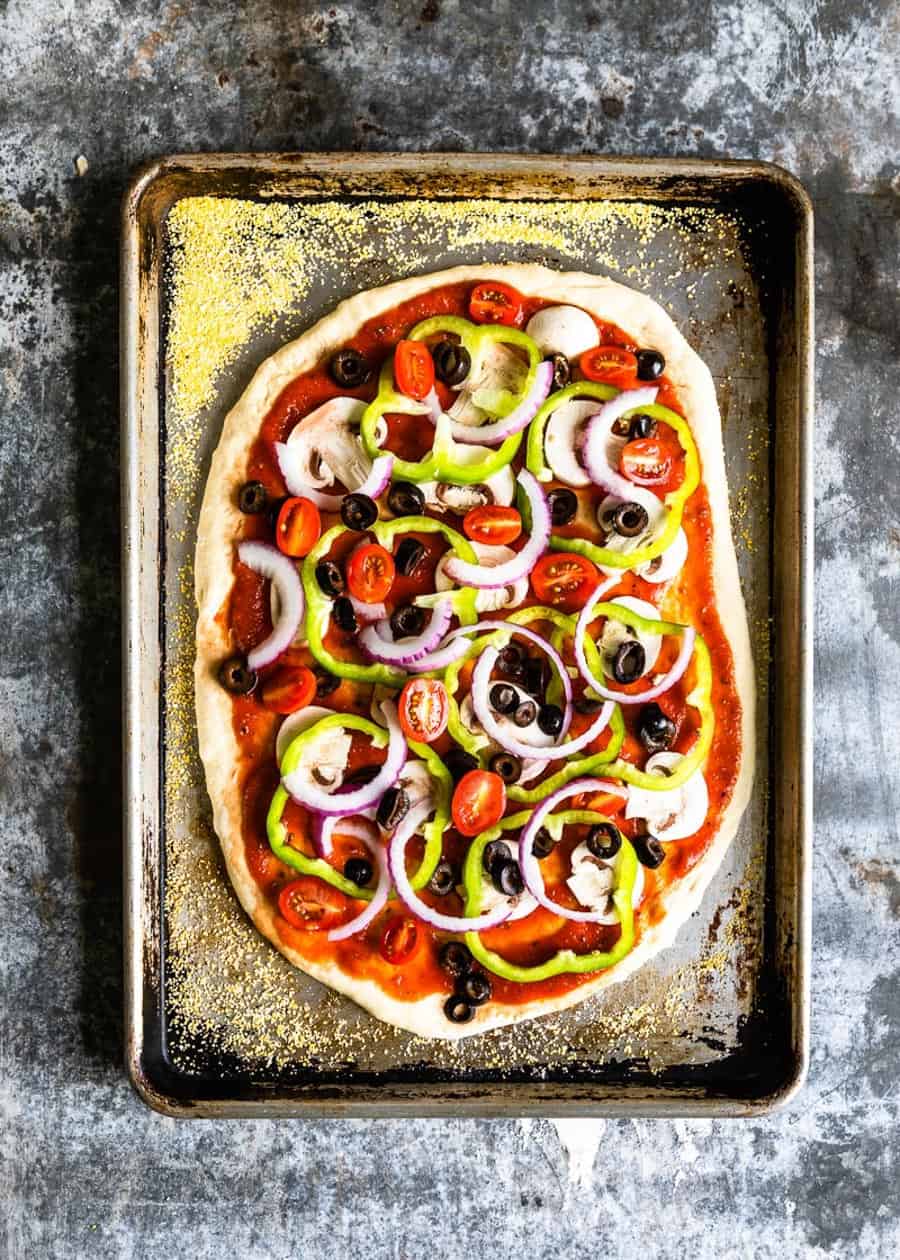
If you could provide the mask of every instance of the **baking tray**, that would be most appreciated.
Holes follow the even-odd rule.
[[[139,1093],[154,1109],[180,1116],[300,1115],[755,1115],[787,1101],[802,1084],[808,1059],[810,890],[812,219],[810,203],[798,181],[778,167],[757,163],[487,155],[206,155],[167,157],[139,171],[124,198],[122,252],[122,440],[125,723],[125,947],[128,1071]],[[389,1030],[292,968],[256,934],[237,906],[218,857],[193,742],[191,680],[193,530],[209,458],[225,415],[262,359],[351,293],[408,274],[465,262],[519,259],[613,274],[663,302],[714,372],[722,408],[734,528],[751,623],[759,690],[758,772],[754,800],[727,860],[675,945],[627,982],[571,1011],[448,1046]]]

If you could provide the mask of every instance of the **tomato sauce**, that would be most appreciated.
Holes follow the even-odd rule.
[[[636,921],[636,934],[662,917],[660,891],[689,872],[710,845],[735,785],[742,724],[732,654],[720,622],[712,585],[711,520],[707,491],[702,483],[687,503],[682,524],[689,542],[689,557],[679,579],[682,598],[711,653],[715,730],[705,773],[711,803],[706,821],[693,837],[666,845],[666,861],[655,871],[645,870],[645,890]],[[420,320],[435,315],[466,315],[471,284],[463,283],[436,288],[368,321],[347,345],[359,351],[373,367],[369,381],[353,391],[335,385],[324,362],[289,383],[266,414],[248,460],[246,478],[261,481],[274,499],[286,494],[273,446],[286,438],[297,421],[328,399],[344,394],[370,401],[376,394],[379,367],[399,340]],[[248,864],[264,895],[272,900],[297,873],[273,855],[266,834],[266,814],[279,777],[275,763],[275,738],[281,718],[267,711],[255,695],[233,698],[233,725],[241,750],[240,778],[243,785],[243,835]],[[392,997],[409,1001],[434,992],[451,992],[452,981],[437,963],[437,952],[446,935],[418,922],[418,945],[410,960],[394,967],[378,951],[386,915],[381,915],[364,933],[339,943],[328,942],[326,933],[294,928],[279,916],[276,921],[282,940],[309,960],[333,959],[349,974],[376,981]],[[483,932],[484,945],[514,962],[534,966],[564,947],[581,953],[612,948],[619,926],[575,923],[541,907],[525,919]],[[272,630],[266,583],[234,559],[234,588],[221,614],[236,650],[245,653]],[[412,577],[398,575],[388,601],[388,610],[434,589],[434,569],[448,545],[440,534],[417,533],[426,556]],[[405,459],[418,460],[430,449],[432,429],[421,416],[388,416],[386,448]],[[565,975],[522,985],[492,975],[493,998],[510,1004],[566,993],[593,978],[589,975]],[[693,684],[693,667],[659,702],[678,730],[674,751],[688,752],[698,737],[698,713],[685,702]],[[565,905],[577,905],[565,885],[568,857],[584,830],[572,827],[542,867],[551,895]],[[368,714],[372,688],[346,681],[317,703],[337,712]],[[311,855],[311,825],[303,810],[291,801],[283,817],[290,844]],[[595,513],[603,494],[594,487],[576,521],[556,532],[601,540]],[[639,706],[623,706],[626,734],[620,756],[641,766],[647,754],[635,735]],[[659,438],[672,455],[670,479],[655,490],[662,496],[680,484],[684,463],[673,431],[661,423]],[[663,591],[632,572],[624,572],[615,595],[629,594],[658,605]],[[324,642],[330,652],[345,659],[360,659],[354,635],[339,630],[331,622]],[[382,761],[383,753],[354,735],[349,770]],[[634,351],[639,348],[620,328],[596,319],[602,342]],[[361,842],[341,835],[339,825],[335,834],[336,864],[365,853]],[[444,836],[444,855],[459,867],[469,842],[450,828]],[[628,837],[635,835],[641,821],[623,819],[623,803],[611,797],[602,805]],[[462,914],[463,902],[455,891],[441,899],[425,890],[421,898],[447,914]],[[273,530],[265,515],[244,517],[244,537],[271,539]],[[674,387],[664,375],[658,382],[658,402],[683,415]],[[363,536],[348,534],[340,538],[329,555],[341,564]],[[670,668],[678,646],[667,638],[654,673]],[[548,302],[526,298],[523,322]],[[571,730],[574,737],[589,724],[591,718],[576,713]],[[466,693],[472,665],[461,669],[459,699]],[[611,738],[607,729],[587,752],[599,752]],[[439,518],[459,531],[462,518],[449,512]],[[413,841],[407,852],[411,863],[421,855],[421,841]],[[345,898],[347,919],[359,913],[360,904]],[[453,743],[446,734],[433,747],[442,755]],[[306,649],[293,650],[296,660],[316,664]],[[323,532],[340,518],[323,512]],[[512,546],[517,550],[527,542],[525,535]],[[524,808],[510,801],[508,813]]]

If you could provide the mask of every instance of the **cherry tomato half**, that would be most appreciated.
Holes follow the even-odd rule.
[[[407,681],[400,694],[398,714],[401,728],[407,739],[427,743],[435,742],[447,727],[449,715],[449,702],[446,688],[440,680],[418,678]]]
[[[272,711],[281,714],[290,714],[309,705],[316,694],[317,680],[311,669],[303,665],[282,664],[266,677],[262,687],[261,696],[263,704]]]
[[[506,807],[506,789],[503,781],[497,773],[475,769],[465,774],[457,785],[452,798],[451,809],[453,824],[463,836],[473,837],[497,823],[503,815]]]
[[[400,391],[407,396],[420,401],[426,397],[435,384],[435,371],[430,349],[422,342],[401,339],[395,350],[394,367],[395,384]]]
[[[346,577],[348,589],[353,596],[364,603],[372,604],[382,602],[390,590],[395,578],[396,569],[392,555],[384,548],[377,544],[370,543],[359,546],[351,555],[347,568]]]
[[[531,584],[537,598],[543,604],[548,604],[569,611],[579,611],[583,606],[585,601],[600,583],[600,575],[595,565],[589,559],[574,553],[552,552],[544,555],[537,563],[530,576]]]
[[[380,944],[380,952],[385,961],[396,966],[408,961],[417,950],[419,943],[419,933],[415,921],[397,914],[387,922],[383,931]]]
[[[335,926],[344,916],[348,903],[347,899],[339,891],[323,881],[311,876],[302,876],[285,885],[279,894],[278,909],[283,918],[294,928],[312,931],[326,930]]]
[[[306,556],[313,548],[321,535],[321,521],[318,507],[307,498],[293,497],[285,500],[278,514],[275,533],[277,546],[286,555],[297,558]]]
[[[463,522],[463,530],[467,537],[476,542],[487,545],[509,544],[520,536],[522,528],[522,519],[518,510],[512,507],[486,505],[473,508],[466,513]]]
[[[659,441],[653,438],[639,438],[625,444],[620,455],[620,469],[627,478],[636,484],[644,486],[659,485],[668,479],[671,466],[671,460]]]
[[[516,289],[500,282],[485,282],[475,286],[469,298],[469,313],[472,320],[478,323],[498,324],[506,326],[517,326],[521,321],[523,312],[524,298]]]
[[[590,381],[606,383],[622,388],[632,387],[636,382],[637,360],[633,353],[613,345],[599,345],[581,355],[578,365],[583,376]]]

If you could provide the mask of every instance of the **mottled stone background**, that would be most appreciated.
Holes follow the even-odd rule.
[[[898,1255],[898,1095],[900,1035],[900,847],[897,810],[900,526],[898,222],[900,13],[895,0],[807,0],[624,4],[364,0],[322,8],[302,0],[194,0],[158,5],[145,0],[0,0],[0,400],[0,589],[3,1009],[0,1042],[3,1256],[30,1258],[212,1256],[273,1260],[296,1256],[692,1255],[699,1258]],[[130,1091],[121,1068],[117,320],[117,213],[127,174],[143,159],[177,149],[479,149],[762,157],[787,164],[809,187],[817,213],[817,793],[812,1071],[808,1088],[789,1111],[760,1123],[630,1122],[555,1127],[549,1122],[178,1123],[150,1114]]]

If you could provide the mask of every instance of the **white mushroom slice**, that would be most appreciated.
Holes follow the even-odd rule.
[[[645,665],[639,677],[652,672],[658,658],[662,642],[662,636],[634,630],[622,622],[609,618],[604,625],[600,643],[605,673],[612,677],[612,661],[620,645],[627,639],[635,639],[643,646],[645,654]],[[623,606],[644,618],[659,621],[661,616],[655,606],[648,602],[632,596],[621,596],[610,602]]]
[[[590,478],[580,462],[579,451],[584,428],[588,418],[596,413],[600,404],[595,400],[572,399],[558,407],[551,415],[545,428],[544,443],[545,458],[557,479],[573,487],[585,487],[591,484]]]
[[[458,396],[446,414],[462,425],[475,426],[495,419],[497,415],[506,415],[514,408],[527,371],[527,365],[521,356],[500,341],[489,341],[472,366],[469,375],[462,384]]]
[[[457,485],[432,481],[418,482],[418,488],[423,495],[427,506],[441,512],[449,510],[463,515],[473,507],[489,505],[511,506],[515,500],[516,482],[511,468],[506,466],[491,476],[483,483],[471,485]],[[454,452],[454,459],[461,464],[477,464],[493,452],[488,447],[458,444]]]
[[[363,484],[371,470],[372,462],[362,445],[359,435],[359,425],[366,406],[365,402],[349,397],[340,396],[329,400],[315,409],[297,423],[287,439],[287,445],[302,452],[302,460],[298,469],[299,478],[314,489],[327,490],[338,481],[350,492]]]
[[[318,705],[311,705],[287,716],[279,728],[276,739],[276,759],[279,765],[288,747],[296,735],[307,729],[322,718],[332,716],[334,711]]]
[[[645,820],[648,830],[663,843],[685,838],[692,835],[703,825],[708,811],[709,801],[707,785],[702,771],[698,769],[681,786],[668,790],[654,791],[630,786],[625,813],[626,818],[640,818]],[[671,774],[683,759],[683,755],[675,752],[658,752],[648,759],[645,769],[648,773],[662,775]]]
[[[323,732],[303,747],[296,772],[308,776],[311,782],[321,789],[332,790],[340,786],[346,769],[352,741],[352,733],[342,728],[338,727]],[[278,740],[282,741],[283,748],[298,733],[297,729],[284,736],[286,722],[280,730],[276,746],[276,754],[280,759]],[[313,712],[313,706],[291,717],[306,717]],[[325,710],[319,716],[330,716],[333,711]],[[309,719],[308,724],[319,718]]]
[[[501,729],[517,737],[525,743],[538,747],[549,747],[556,743],[555,738],[542,731],[535,720],[524,728],[517,727],[510,716],[494,714]],[[474,711],[471,695],[467,695],[460,706],[460,719],[464,726],[474,735],[480,738],[479,749],[490,749],[491,754],[505,750],[486,737]],[[517,783],[524,785],[538,777],[547,767],[547,762],[542,760],[523,760],[521,773]],[[534,699],[523,690],[510,682],[516,692],[520,703]]]
[[[621,851],[609,861],[598,858],[591,853],[586,842],[582,842],[573,851],[571,857],[572,874],[566,881],[567,885],[582,906],[590,910],[603,912],[600,922],[612,925],[620,920],[612,899],[612,893],[618,873]],[[644,882],[643,867],[638,867],[632,894],[632,905],[637,908],[642,897]]]
[[[434,797],[434,784],[430,773],[425,762],[418,760],[408,760],[405,765],[397,782],[408,794],[411,808],[425,802],[433,803]]]
[[[523,578],[511,586],[493,589],[479,589],[476,593],[475,605],[478,612],[492,612],[506,607],[513,608],[519,606],[528,595],[528,578]],[[472,541],[472,546],[480,563],[485,567],[492,567],[510,560],[515,554],[512,549],[504,545],[489,546]],[[438,591],[452,590],[457,585],[446,574],[446,564],[452,553],[447,553],[438,563],[435,570],[435,584]]]
[[[497,889],[488,875],[483,872],[482,877],[481,900],[481,912],[485,913],[493,909],[498,905],[505,904],[512,907],[512,913],[506,922],[514,921],[525,917],[537,908],[538,903],[531,893],[526,889],[516,895],[509,897]],[[513,851],[516,846],[512,845]]]
[[[688,556],[688,541],[683,529],[679,528],[674,540],[667,549],[658,556],[636,567],[635,572],[646,581],[655,584],[673,579],[680,572]]]
[[[587,312],[571,305],[563,305],[543,308],[531,318],[526,327],[527,334],[531,336],[545,357],[555,353],[564,355],[571,360],[577,359],[581,354],[599,344],[599,333],[595,322]]]

